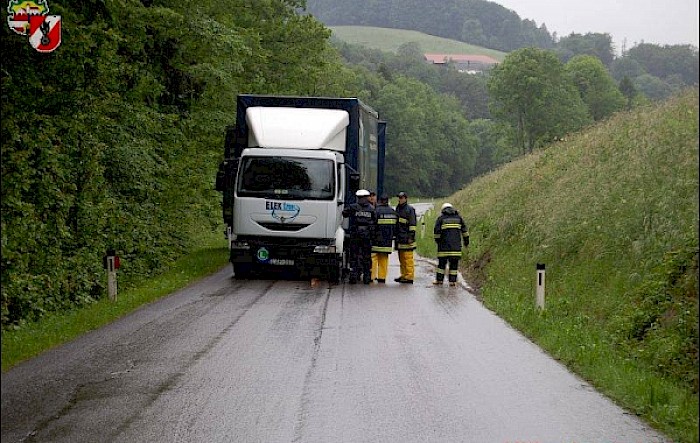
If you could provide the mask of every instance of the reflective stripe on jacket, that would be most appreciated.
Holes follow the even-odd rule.
[[[398,220],[398,216],[394,209],[386,204],[380,204],[376,207],[377,219],[377,226],[372,248],[372,252],[387,253],[391,253],[393,249],[392,245],[395,234],[395,230]]]

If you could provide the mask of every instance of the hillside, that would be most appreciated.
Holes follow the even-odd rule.
[[[413,42],[418,43],[425,53],[473,54],[478,55],[487,55],[501,61],[505,58],[506,53],[473,45],[455,40],[435,36],[416,31],[397,29],[362,26],[330,26],[334,37],[347,43],[361,45],[373,49],[378,49],[383,51],[396,53],[397,49],[403,44]]]
[[[482,177],[449,198],[469,222],[472,242],[466,256],[468,280],[478,288],[485,304],[608,395],[678,441],[698,441],[698,90],[694,89],[659,105],[622,114]],[[546,264],[546,310],[540,313],[534,303],[536,263]],[[429,240],[421,248],[423,254],[434,254]]]
[[[370,26],[382,28],[407,29],[507,52],[524,47],[554,48],[555,43],[545,25],[538,26],[534,21],[520,18],[517,13],[492,1],[482,0],[384,0],[379,2],[374,0],[306,0],[306,10],[327,26]]]

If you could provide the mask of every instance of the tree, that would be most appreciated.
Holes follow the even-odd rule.
[[[628,111],[632,108],[632,104],[634,99],[637,94],[637,91],[632,81],[629,77],[625,76],[620,82],[619,87],[620,91],[626,99],[626,107]]]
[[[628,56],[639,63],[644,69],[649,74],[663,80],[673,75],[678,75],[682,78],[686,85],[698,85],[698,58],[698,48],[690,45],[668,45],[662,46],[644,43],[631,48],[628,52]]]
[[[637,77],[646,73],[646,72],[640,63],[627,55],[623,55],[623,56],[616,58],[610,66],[610,72],[614,79],[619,81],[626,77],[631,79]]]
[[[470,129],[478,141],[478,150],[475,165],[474,176],[485,174],[495,169],[499,166],[511,160],[519,155],[518,149],[514,145],[512,137],[513,133],[512,129],[509,125],[489,119],[479,119],[470,121]]]
[[[477,146],[477,141],[470,129],[469,124],[462,114],[457,100],[437,93],[429,87],[415,80],[396,75],[391,83],[386,83],[377,96],[371,98],[371,102],[382,117],[391,123],[387,130],[386,187],[389,192],[403,190],[416,195],[447,195],[459,189],[473,177]]]
[[[676,90],[673,86],[661,79],[652,75],[646,74],[638,77],[633,80],[636,89],[650,99],[656,101],[665,99],[671,96]]]
[[[581,97],[588,107],[589,112],[595,121],[600,120],[623,108],[625,103],[625,99],[608,72],[598,58],[587,55],[580,55],[573,58],[567,62],[565,68],[571,79],[578,89]]]
[[[488,107],[488,93],[486,84],[487,82],[486,77],[482,75],[466,75],[458,70],[453,66],[449,66],[444,69],[439,69],[440,81],[436,88],[442,93],[455,96],[460,101],[465,117],[470,120],[480,118],[491,118]]]
[[[599,58],[606,67],[611,65],[615,57],[612,42],[612,37],[606,33],[588,33],[584,35],[573,33],[566,37],[562,37],[558,44],[558,47],[563,57],[561,61],[567,61],[571,58],[577,55],[590,55]]]
[[[517,136],[517,145],[521,147],[522,152],[532,152],[536,146],[564,136],[566,133],[577,130],[590,122],[590,118],[578,91],[565,73],[564,67],[553,52],[534,48],[523,48],[508,55],[503,62],[492,71],[488,86],[491,102],[491,108],[494,115],[509,122],[514,126]]]

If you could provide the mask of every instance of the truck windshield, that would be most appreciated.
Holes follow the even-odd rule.
[[[237,192],[239,196],[256,197],[280,199],[303,199],[324,200],[331,199],[335,196],[334,185],[335,172],[333,161],[320,159],[270,157],[244,157],[240,170]]]

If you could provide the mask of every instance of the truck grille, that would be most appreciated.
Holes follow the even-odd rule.
[[[304,224],[282,223],[258,222],[259,225],[267,229],[275,231],[282,231],[287,232],[298,231],[310,225],[308,224]]]

